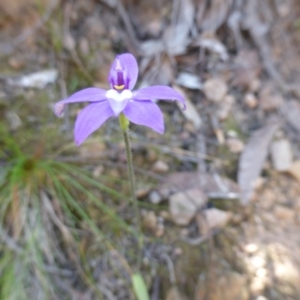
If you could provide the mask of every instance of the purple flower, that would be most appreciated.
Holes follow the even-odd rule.
[[[76,145],[78,146],[92,133],[96,130],[109,118],[123,113],[130,122],[140,125],[148,126],[161,135],[164,131],[164,124],[162,112],[153,100],[159,99],[164,100],[179,100],[185,106],[185,101],[182,95],[173,89],[167,86],[152,86],[133,91],[132,90],[137,81],[138,73],[138,67],[137,62],[133,55],[127,53],[116,57],[111,67],[108,79],[111,89],[107,90],[96,88],[86,88],[55,104],[55,112],[59,117],[62,113],[66,104],[78,102],[90,102],[90,104],[81,110],[76,120],[74,132]]]

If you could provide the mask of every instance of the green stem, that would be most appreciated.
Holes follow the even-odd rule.
[[[131,193],[132,201],[133,199],[135,213],[136,223],[138,231],[138,266],[138,270],[140,270],[141,266],[142,255],[143,245],[143,237],[141,225],[141,220],[138,203],[136,196],[135,176],[134,173],[132,155],[129,136],[128,132],[129,122],[127,118],[122,114],[119,117],[120,126],[122,130],[125,144],[127,159],[128,170],[130,185]]]

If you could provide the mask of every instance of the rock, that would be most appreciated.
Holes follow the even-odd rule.
[[[95,142],[93,143],[86,143],[82,145],[83,146],[79,148],[79,152],[82,157],[96,157],[98,156],[106,150],[106,147],[104,143],[102,142]]]
[[[228,147],[231,153],[240,153],[242,152],[244,148],[244,144],[240,139],[236,138],[230,138],[226,140],[226,144]]]
[[[284,221],[288,221],[292,222],[294,220],[295,216],[294,210],[291,209],[287,207],[281,205],[277,205],[276,207],[275,205],[274,212],[275,216],[279,219],[278,220]]]
[[[63,44],[64,48],[70,51],[73,51],[75,49],[76,45],[76,41],[73,36],[69,33],[65,33],[63,37]]]
[[[167,295],[166,300],[187,300],[185,299],[187,298],[182,295],[181,294],[177,288],[177,287],[173,286],[175,287],[173,287],[168,291]]]
[[[276,91],[272,84],[266,84],[262,89],[259,94],[259,103],[261,108],[265,111],[270,111],[278,109],[284,102],[284,100],[282,96]]]
[[[247,277],[235,272],[231,271],[227,271],[223,276],[219,275],[218,278],[214,278],[214,285],[208,284],[207,285],[207,281],[201,276],[198,283],[195,298],[195,300],[201,300],[205,299],[214,300],[249,300],[249,295],[247,281]]]
[[[149,193],[150,191],[150,187],[143,187],[138,189],[137,189],[136,193],[136,197],[139,199],[146,197]]]
[[[273,190],[274,189],[264,189],[263,191],[258,194],[260,199],[258,204],[260,208],[261,208],[268,211],[269,210],[275,205],[277,199],[276,194]]]
[[[273,141],[271,144],[271,157],[274,169],[277,171],[281,172],[286,171],[290,168],[292,163],[293,157],[291,146],[290,142],[288,140],[284,139],[280,139],[280,140]]]
[[[6,93],[4,91],[0,90],[0,98],[1,100],[7,98],[8,97]]]
[[[259,55],[258,51],[254,50],[247,50],[246,49],[238,51],[238,55],[234,59],[234,65],[232,85],[247,89],[255,92],[259,83],[259,78],[262,70],[262,66]]]
[[[250,287],[251,293],[256,296],[257,296],[262,293],[263,293],[263,292],[265,288],[265,282],[260,279],[261,278],[255,277],[252,280],[251,285],[250,283]]]
[[[207,199],[205,194],[198,187],[193,189],[188,189],[183,192],[179,192],[174,194],[170,197],[169,206],[171,215],[174,222],[179,225],[188,225],[189,223],[195,215],[198,208],[202,207],[206,203]]]
[[[196,219],[199,229],[202,235],[207,235],[211,230],[224,227],[229,221],[232,217],[232,213],[228,212],[215,208],[211,208],[205,210],[200,213],[197,214]]]
[[[229,115],[232,109],[232,107],[235,101],[235,98],[231,95],[227,95],[220,104],[219,108],[217,112],[218,118],[222,121],[223,121],[228,118]]]
[[[152,167],[152,171],[154,172],[161,173],[165,173],[169,171],[169,167],[167,163],[163,161],[159,160],[155,162]]]
[[[258,91],[260,89],[261,85],[261,81],[258,79],[260,78],[256,78],[254,79],[249,83],[248,88],[250,92],[254,93]]]
[[[294,161],[290,167],[287,171],[289,174],[293,176],[296,180],[300,182],[300,160],[296,160],[298,161]]]
[[[8,120],[9,126],[10,124],[10,129],[13,130],[17,130],[20,126],[21,128],[22,122],[20,118],[16,113],[12,111],[7,111],[5,115],[7,120]]]
[[[299,299],[299,295],[300,291],[299,289],[300,275],[299,269],[297,263],[297,256],[298,252],[294,252],[298,249],[289,249],[281,243],[274,243],[269,245],[268,250],[269,258],[272,264],[272,272],[274,277],[276,281],[276,289],[285,296],[281,299]],[[292,251],[293,255],[289,252]]]
[[[18,70],[24,67],[25,63],[21,58],[16,57],[12,57],[10,58],[9,58],[8,62],[11,68],[12,68],[16,70]]]
[[[157,227],[157,218],[154,211],[144,211],[142,214],[142,221],[144,226],[148,229],[155,231]]]
[[[228,88],[227,87],[226,83],[221,79],[217,78],[213,78],[206,81],[203,86],[203,91],[207,99],[212,101],[215,102],[219,102],[224,99],[224,98],[227,93]]]
[[[155,231],[155,236],[158,237],[162,237],[164,235],[165,229],[164,224],[160,223],[158,223]]]
[[[253,93],[247,93],[244,98],[244,102],[247,106],[248,107],[252,109],[257,107],[258,103],[258,101],[256,97]]]
[[[98,165],[100,166],[95,167],[93,171],[93,177],[98,178],[99,178],[99,176],[103,174],[104,170],[104,166],[102,165]]]
[[[159,204],[162,200],[162,198],[160,194],[156,191],[151,191],[148,197],[150,202],[154,204]]]
[[[90,50],[90,45],[88,39],[84,37],[81,37],[79,40],[79,47],[81,54],[87,56],[89,54]]]
[[[160,211],[159,215],[161,215],[159,216],[165,220],[171,220],[172,219],[169,211],[163,210],[161,211]]]
[[[151,162],[153,162],[157,160],[157,155],[156,151],[152,149],[148,149],[147,151],[147,155],[145,156],[147,156],[147,160]]]
[[[246,252],[249,254],[253,254],[258,251],[258,246],[255,244],[251,243],[244,246],[245,253]]]

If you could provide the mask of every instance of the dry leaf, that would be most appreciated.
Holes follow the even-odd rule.
[[[216,36],[209,34],[210,35],[207,34],[200,36],[199,39],[194,42],[194,44],[208,50],[209,51],[218,54],[222,61],[227,61],[229,57],[227,50],[225,46],[222,42],[220,42]]]
[[[57,80],[58,76],[58,71],[55,69],[47,69],[49,70],[44,70],[33,73],[26,75],[23,76],[17,79],[8,79],[8,84],[14,86],[18,86],[28,88],[34,88],[41,89],[45,88],[48,84],[54,83]]]
[[[186,109],[184,110],[182,110],[182,112],[186,119],[190,121],[194,124],[195,129],[199,129],[200,128],[202,123],[201,118],[196,108],[189,98],[186,94],[184,90],[179,87],[175,85],[173,85],[173,88],[179,92],[184,95],[185,100],[186,104]],[[181,110],[182,108],[182,104],[177,102],[176,103]]]
[[[158,188],[158,193],[164,198],[168,198],[171,194],[189,189],[195,188],[199,188],[210,197],[229,198],[230,195],[234,195],[239,196],[239,188],[237,184],[229,179],[220,177],[220,176],[195,172],[176,172],[165,177],[165,179],[162,184]]]
[[[196,19],[197,19],[197,23],[199,27],[202,31],[209,32],[216,32],[219,27],[226,21],[232,2],[232,0],[215,0],[211,1],[197,1],[199,2]]]
[[[164,51],[164,45],[162,41],[163,40],[150,40],[140,43],[141,52],[142,52],[144,57],[146,57],[151,56],[149,57],[155,56],[160,53]]]
[[[199,77],[197,75],[185,72],[180,72],[182,73],[179,73],[177,78],[176,81],[177,84],[190,89],[201,90],[202,88],[202,84]]]
[[[232,81],[233,86],[240,86],[246,88],[250,88],[253,84],[254,81],[256,81],[260,74],[262,69],[258,54],[256,51],[252,50],[241,50],[238,54],[238,55],[235,59],[234,75],[233,82]]]
[[[294,101],[289,101],[284,103],[281,108],[281,111],[283,115],[289,124],[295,129],[299,132],[300,132],[300,105],[298,101],[292,100]]]
[[[176,1],[172,2],[178,7],[173,7],[173,14],[175,17],[172,24],[165,31],[163,37],[166,47],[166,52],[171,55],[177,55],[185,53],[187,47],[190,41],[189,37],[189,33],[193,25],[194,16],[194,12],[195,8],[192,0],[187,0],[183,1]]]
[[[244,149],[242,153],[239,161],[238,180],[239,185],[241,189],[241,203],[246,204],[250,201],[252,194],[253,190],[255,181],[259,176],[261,172],[268,153],[268,148],[273,136],[279,125],[278,123],[273,123],[275,124],[268,125],[256,131],[251,137]]]

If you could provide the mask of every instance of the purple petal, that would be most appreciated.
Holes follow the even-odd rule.
[[[110,117],[114,115],[114,114],[110,106],[108,101],[104,101],[97,103],[93,103],[84,108],[79,114],[76,120],[74,129],[75,141],[76,145],[78,146],[91,134],[96,130]]]
[[[137,62],[135,58],[132,54],[129,53],[125,53],[127,54],[118,55],[114,61],[111,67],[109,74],[109,82],[111,83],[112,87],[113,88],[115,84],[118,85],[125,85],[125,89],[129,89],[132,90],[136,83],[138,75],[138,66]]]
[[[128,73],[127,72],[129,79],[129,85],[128,87],[131,91],[135,85],[137,81],[138,75],[138,71],[139,71],[137,62],[135,58],[132,54],[128,53],[120,55],[119,54],[119,58],[121,62],[121,63],[127,71]]]
[[[136,100],[154,100],[158,99],[163,100],[176,100],[180,102],[184,105],[184,110],[186,106],[184,98],[180,93],[176,91],[172,88],[167,86],[152,86],[148,87],[142,88],[134,92],[133,99]]]
[[[106,99],[105,95],[107,91],[102,89],[96,88],[87,88],[82,90],[75,93],[69,97],[63,100],[56,103],[54,109],[56,115],[59,116],[61,115],[64,109],[66,104],[70,103],[83,102],[91,102],[102,101]]]
[[[133,101],[131,100],[126,107],[123,112],[128,119],[133,123],[146,126],[151,128],[155,131],[161,134],[164,132],[164,124],[163,115],[160,109],[156,104],[151,101]]]

